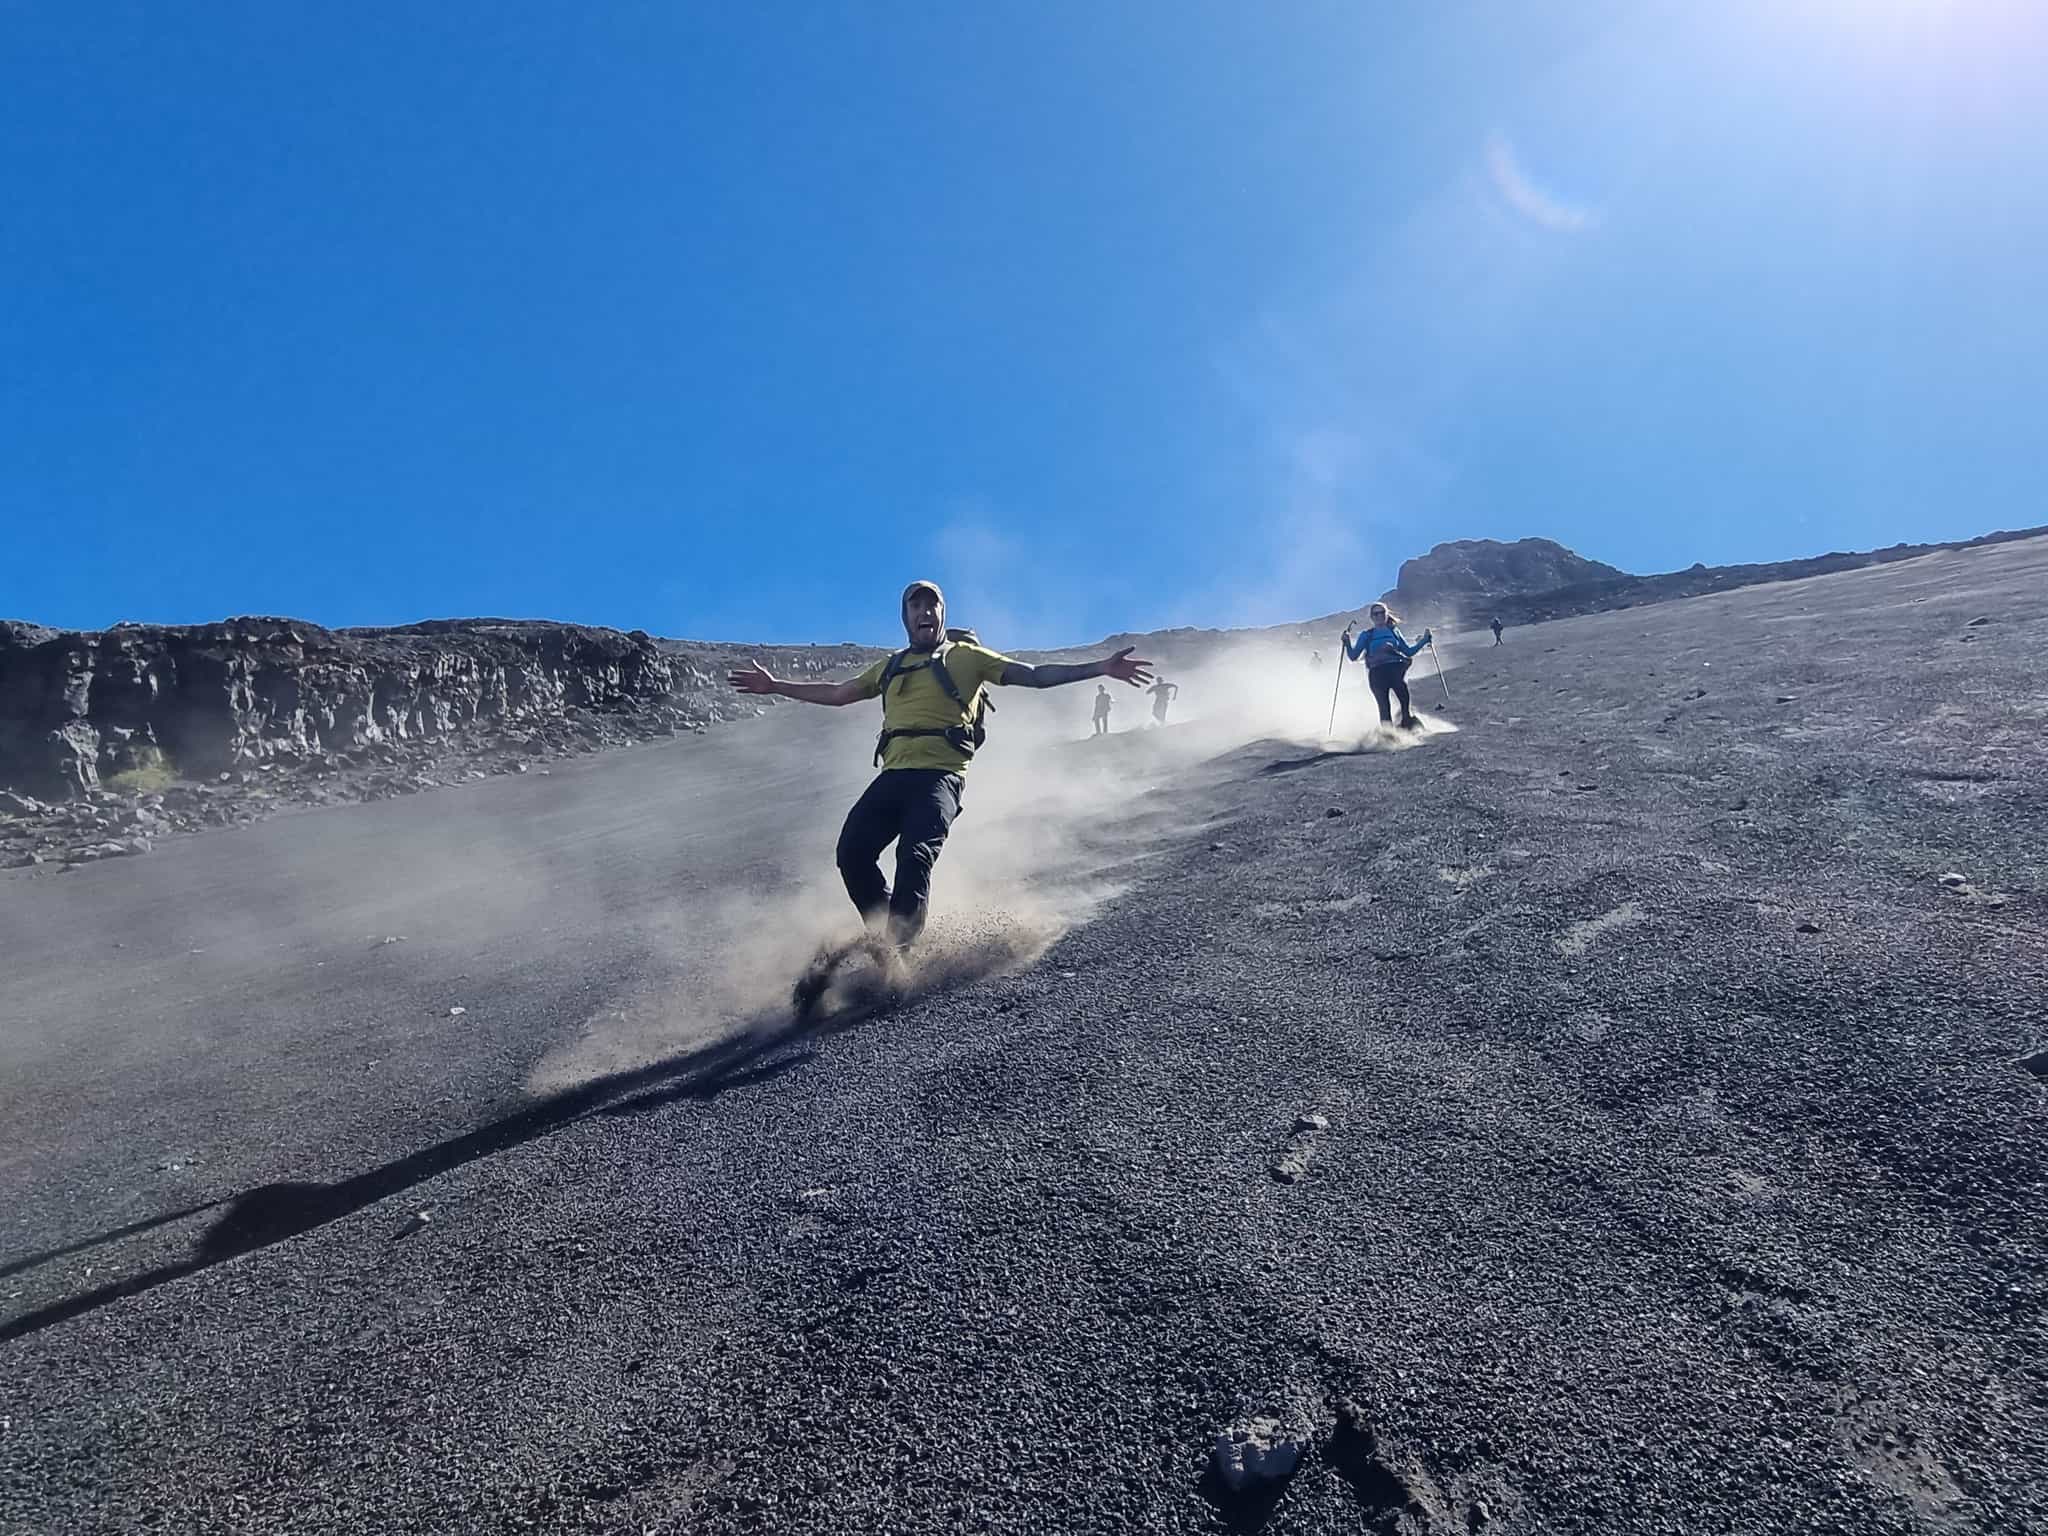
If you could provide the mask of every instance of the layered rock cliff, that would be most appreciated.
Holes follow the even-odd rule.
[[[840,675],[873,654],[853,647],[752,648],[659,640],[646,634],[547,622],[486,619],[434,621],[397,628],[333,630],[289,618],[245,617],[199,626],[122,625],[102,632],[60,631],[11,620],[0,625],[0,862],[68,861],[143,851],[153,833],[252,819],[284,805],[376,798],[527,767],[548,758],[688,731],[758,711],[759,703],[726,687],[723,673],[735,658],[756,653],[786,675]]]

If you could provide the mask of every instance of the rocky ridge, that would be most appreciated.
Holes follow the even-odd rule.
[[[202,626],[119,625],[104,632],[64,631],[0,620],[0,868],[39,863],[74,865],[147,851],[160,835],[253,821],[285,808],[377,799],[532,769],[555,758],[669,736],[761,712],[762,703],[732,693],[722,676],[734,661],[755,656],[787,677],[841,677],[884,652],[857,645],[770,647],[681,640],[564,623],[482,618],[333,631],[289,618],[245,617]],[[1544,539],[1451,541],[1403,564],[1388,599],[1409,623],[1519,625],[1812,576],[2035,536],[2041,528],[1967,540],[1636,577]],[[1187,628],[1111,636],[1096,646],[1016,655],[1068,659],[1135,644],[1169,671],[1195,663],[1244,631]],[[1299,646],[1342,626],[1351,613],[1265,631],[1266,638]]]
[[[850,646],[763,649],[673,640],[573,624],[495,619],[440,620],[394,628],[332,630],[288,618],[244,617],[199,626],[120,625],[102,632],[64,631],[0,620],[0,867],[50,862],[71,865],[148,851],[160,835],[257,820],[280,809],[387,797],[534,768],[556,758],[695,731],[760,709],[725,686],[722,673],[736,657],[757,654],[792,676],[835,674],[875,654]]]
[[[1697,563],[1684,571],[1638,576],[1580,556],[1551,540],[1530,538],[1515,541],[1463,540],[1440,544],[1400,566],[1396,586],[1383,596],[1407,620],[1440,624],[1484,624],[1496,616],[1509,626],[1527,624],[1782,581],[1790,581],[1909,559],[1937,551],[1970,548],[2038,536],[2048,528],[1994,532],[1971,540],[1894,546],[1867,552],[1833,552],[1805,559],[1711,567]]]

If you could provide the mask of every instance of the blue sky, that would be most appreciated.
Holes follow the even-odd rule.
[[[337,626],[478,613],[555,617],[698,637],[889,641],[900,584],[933,575],[992,643],[1027,646],[1171,624],[1267,623],[1363,602],[1438,539],[1539,534],[1636,571],[1797,555],[2048,522],[2048,147],[2035,92],[2048,47],[2048,8],[2017,0],[1551,0],[1545,4],[926,3],[861,5],[136,3],[0,4],[0,614],[77,627],[281,612]]]

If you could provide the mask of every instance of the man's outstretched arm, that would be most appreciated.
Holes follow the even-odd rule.
[[[757,662],[750,661],[744,668],[736,669],[729,674],[729,682],[737,691],[760,695],[772,695],[829,706],[840,706],[856,702],[864,696],[858,678],[836,683],[800,683],[777,679]]]
[[[1090,663],[1033,665],[1012,661],[1006,664],[999,680],[1002,685],[1038,688],[1049,688],[1101,677],[1114,678],[1137,687],[1152,682],[1151,662],[1131,657],[1134,647],[1128,647],[1110,656]]]

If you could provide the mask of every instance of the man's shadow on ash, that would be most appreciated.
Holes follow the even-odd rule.
[[[638,1114],[681,1100],[710,1101],[720,1093],[768,1081],[817,1058],[815,1046],[775,1060],[775,1053],[800,1042],[815,1042],[893,1012],[894,998],[864,997],[827,1013],[793,1020],[787,1012],[758,1013],[734,1034],[721,1041],[555,1092],[484,1125],[335,1183],[288,1181],[258,1186],[222,1201],[207,1202],[129,1224],[80,1241],[40,1252],[0,1267],[0,1275],[10,1275],[222,1205],[227,1209],[197,1238],[190,1256],[39,1308],[0,1326],[0,1342],[20,1338],[326,1225],[470,1162],[525,1144],[594,1114]]]

